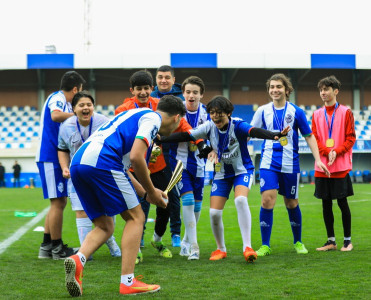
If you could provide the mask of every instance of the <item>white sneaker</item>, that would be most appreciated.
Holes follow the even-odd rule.
[[[191,246],[188,242],[182,241],[181,244],[179,256],[180,254],[180,256],[184,256],[188,257],[190,254],[190,246]]]
[[[190,254],[188,258],[188,260],[199,260],[199,246],[197,244],[193,244],[192,246],[191,244],[190,250]]]
[[[112,257],[121,257],[121,252],[120,248],[117,244],[113,235],[107,240],[106,245],[108,246],[110,253]]]

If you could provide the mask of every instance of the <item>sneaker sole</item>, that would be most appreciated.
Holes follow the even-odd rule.
[[[70,258],[66,258],[64,262],[65,270],[66,278],[65,276],[65,281],[66,287],[69,293],[72,297],[78,297],[82,295],[82,291],[80,286],[78,282],[76,281],[75,276],[76,269],[76,265],[74,260]]]
[[[52,256],[47,256],[39,255],[38,258],[41,259],[52,259]]]
[[[199,260],[199,256],[191,256],[191,254],[188,258],[188,260]]]
[[[257,258],[257,255],[253,254],[250,255],[246,257],[245,256],[245,260],[249,263],[253,263]]]
[[[153,293],[157,292],[162,288],[160,287],[155,290],[146,291],[135,293],[129,293],[127,294],[123,293],[119,293],[122,295],[138,295],[142,294]]]

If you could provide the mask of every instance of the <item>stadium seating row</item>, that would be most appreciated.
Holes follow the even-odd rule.
[[[352,182],[359,183],[370,183],[371,181],[371,175],[370,170],[362,170],[364,171],[358,170],[354,170],[356,171],[350,171],[349,174],[350,177]],[[300,179],[301,183],[314,183],[314,176],[315,172],[314,170],[310,170],[309,172],[305,170],[302,170],[301,173]]]

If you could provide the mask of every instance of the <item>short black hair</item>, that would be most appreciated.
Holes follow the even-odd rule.
[[[172,116],[179,114],[182,118],[186,113],[186,111],[185,106],[183,102],[180,98],[173,95],[164,95],[160,100],[157,107],[157,110],[164,112],[165,112],[171,116]]]
[[[223,96],[219,95],[214,97],[213,97],[211,101],[207,104],[206,109],[209,114],[212,109],[215,109],[223,112],[227,114],[232,114],[234,107],[230,100]]]
[[[79,92],[75,94],[72,100],[72,102],[71,104],[73,109],[75,107],[80,99],[85,97],[90,99],[93,105],[95,104],[95,101],[93,97],[88,91],[84,90],[84,91]]]
[[[72,90],[75,87],[79,90],[81,86],[82,85],[86,83],[86,82],[84,79],[80,74],[75,71],[67,71],[62,77],[60,86],[60,90],[67,91],[67,92]]]
[[[170,72],[173,78],[175,75],[174,68],[170,67],[172,66],[167,65],[163,65],[159,67],[156,71],[156,77],[159,71],[160,72]]]
[[[143,86],[148,85],[152,87],[153,85],[153,79],[152,75],[149,71],[145,70],[142,70],[138,71],[133,74],[132,75],[129,80],[131,88],[133,88],[136,86]]]
[[[205,85],[202,79],[196,76],[191,76],[187,78],[183,81],[181,88],[182,88],[182,90],[183,94],[185,90],[185,86],[188,84],[196,85],[200,87],[200,94],[203,95],[205,91]]]
[[[318,83],[317,85],[318,89],[320,89],[324,86],[328,87],[332,87],[334,90],[336,89],[340,90],[341,83],[340,82],[334,75],[332,75],[321,79]]]

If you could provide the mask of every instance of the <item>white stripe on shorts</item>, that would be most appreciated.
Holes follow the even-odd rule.
[[[54,167],[54,163],[52,162],[44,162],[44,168],[45,180],[46,182],[48,195],[49,199],[53,198],[57,198],[57,194],[55,178]]]
[[[136,192],[132,185],[130,184],[128,179],[122,171],[111,170],[111,173],[117,185],[120,190],[123,197],[128,208],[129,209],[131,209],[139,205],[138,196],[137,198]]]

